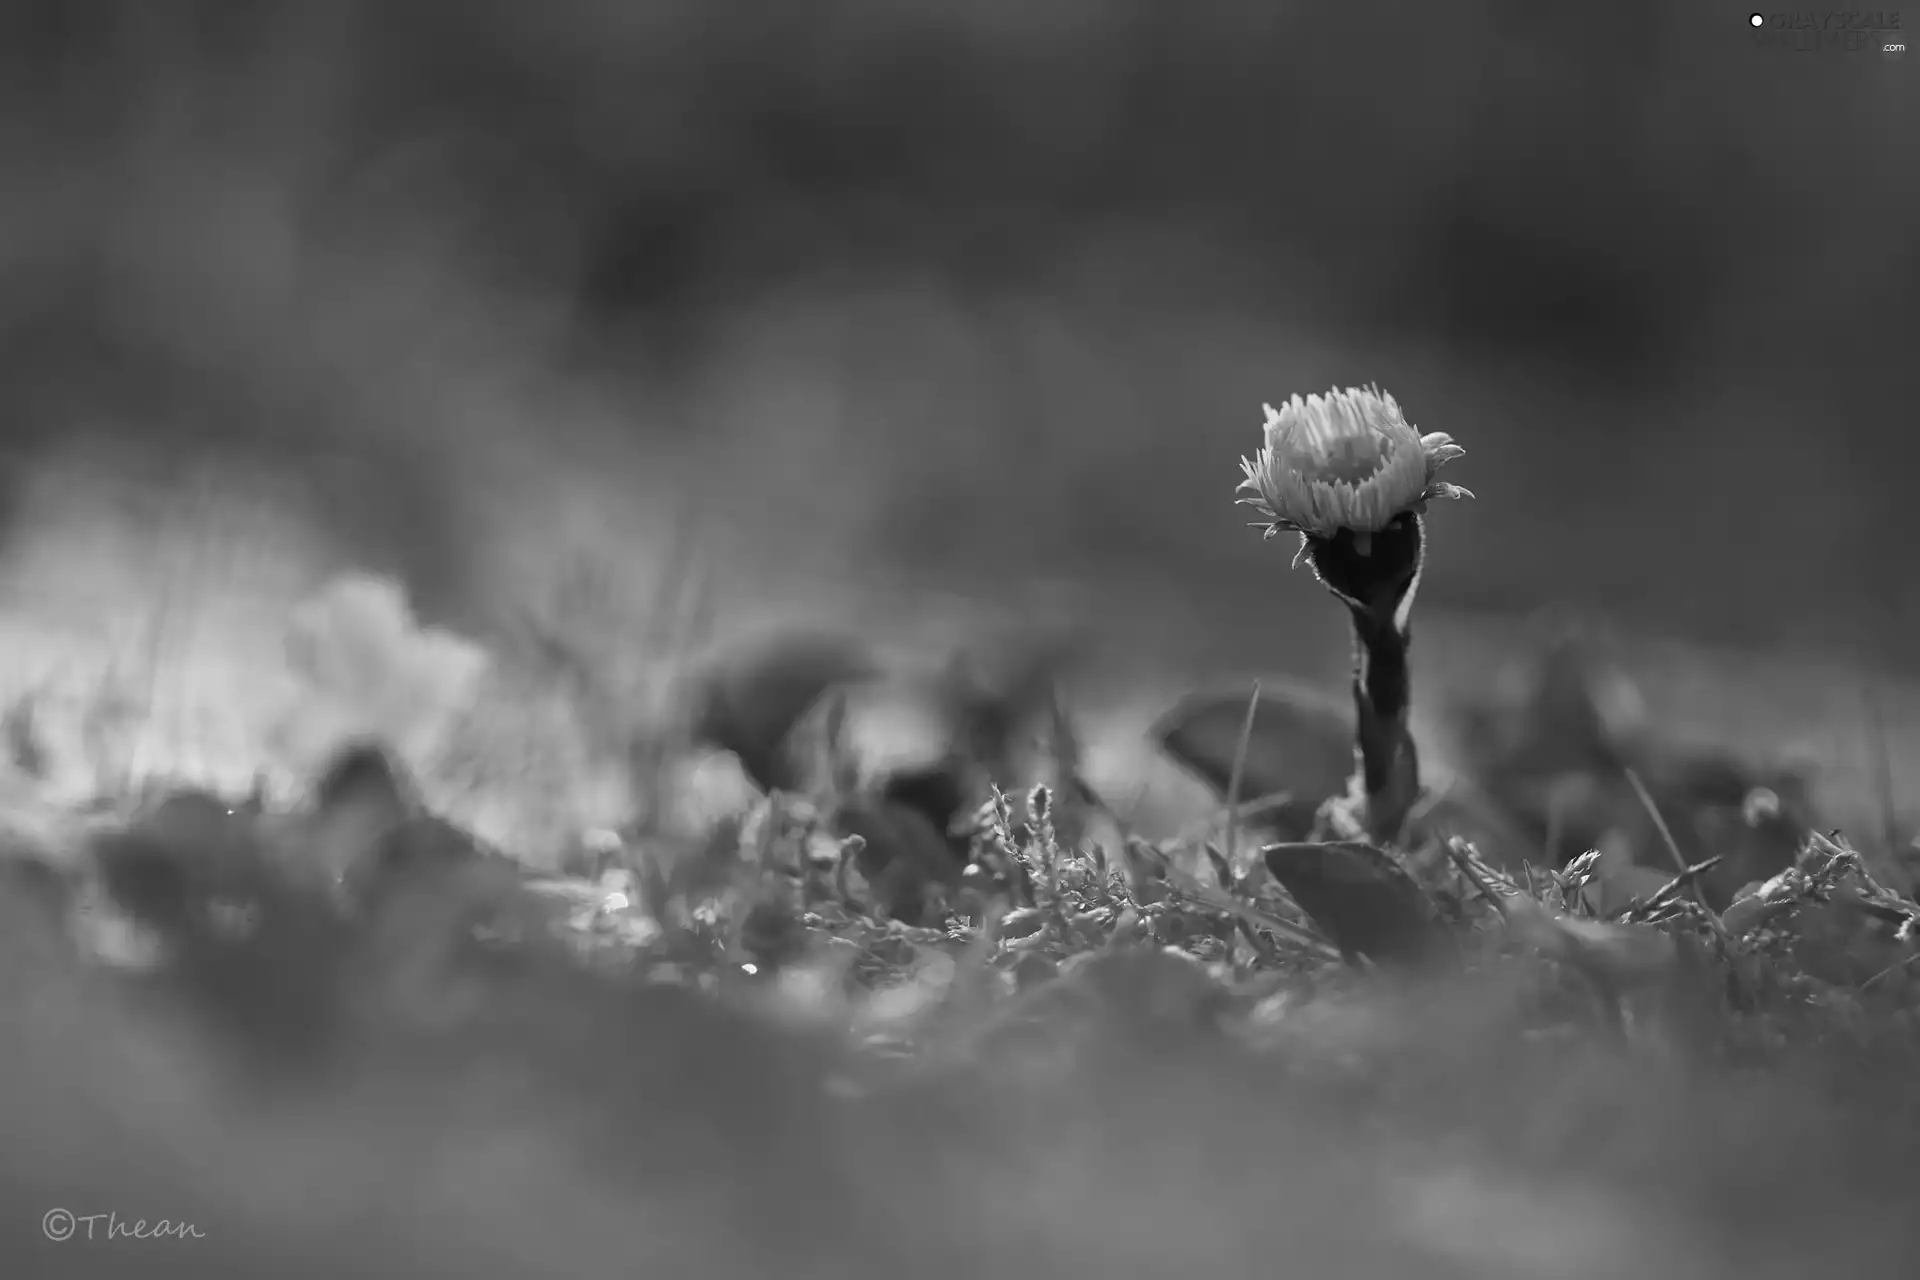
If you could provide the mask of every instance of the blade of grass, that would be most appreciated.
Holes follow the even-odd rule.
[[[716,632],[718,615],[718,596],[713,557],[709,554],[701,555],[696,545],[697,564],[689,571],[693,576],[683,629],[679,641],[679,657],[692,652],[711,642]]]
[[[1225,796],[1224,835],[1225,855],[1231,861],[1237,847],[1239,820],[1238,805],[1251,736],[1260,703],[1261,683],[1255,679],[1237,743]]]
[[[1266,930],[1298,947],[1324,958],[1337,959],[1341,956],[1337,948],[1308,929],[1255,908],[1220,890],[1208,886],[1173,864],[1150,845],[1141,844],[1138,848],[1162,875],[1169,889],[1175,896]]]
[[[1707,902],[1700,886],[1649,791],[1633,768],[1627,766],[1622,772],[1652,821],[1674,864],[1677,876],[1688,880],[1687,886],[1695,902],[1723,942],[1731,941],[1725,924]]]
[[[1668,852],[1678,874],[1683,875],[1687,872],[1688,864],[1649,791],[1633,768],[1627,767],[1622,770],[1625,777],[1640,803],[1652,821]]]

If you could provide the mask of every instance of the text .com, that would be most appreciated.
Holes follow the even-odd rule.
[[[1808,11],[1755,11],[1747,18],[1754,44],[1757,48],[1804,53],[1824,53],[1879,54],[1890,59],[1905,54],[1905,39],[1900,10],[1859,11],[1855,10]]]

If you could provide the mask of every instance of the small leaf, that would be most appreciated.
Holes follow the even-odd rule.
[[[1360,954],[1378,963],[1420,964],[1443,954],[1449,934],[1438,921],[1431,898],[1388,853],[1359,840],[1316,843],[1286,843],[1268,847],[1263,855],[1269,872],[1349,959]]]

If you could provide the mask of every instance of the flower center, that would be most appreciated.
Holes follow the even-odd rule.
[[[1309,454],[1308,477],[1330,483],[1342,482],[1358,487],[1376,478],[1389,462],[1392,444],[1383,434],[1368,431],[1341,435],[1330,440],[1318,441]]]

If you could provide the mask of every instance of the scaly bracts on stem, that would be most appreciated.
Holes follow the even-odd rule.
[[[1356,715],[1356,743],[1367,806],[1367,829],[1374,840],[1394,838],[1420,791],[1418,756],[1407,727],[1411,693],[1408,651],[1410,640],[1409,617],[1423,561],[1424,533],[1422,518],[1407,512],[1373,535],[1368,553],[1359,552],[1354,534],[1345,530],[1328,539],[1311,538],[1305,555],[1317,579],[1348,609],[1355,642],[1353,693]]]

